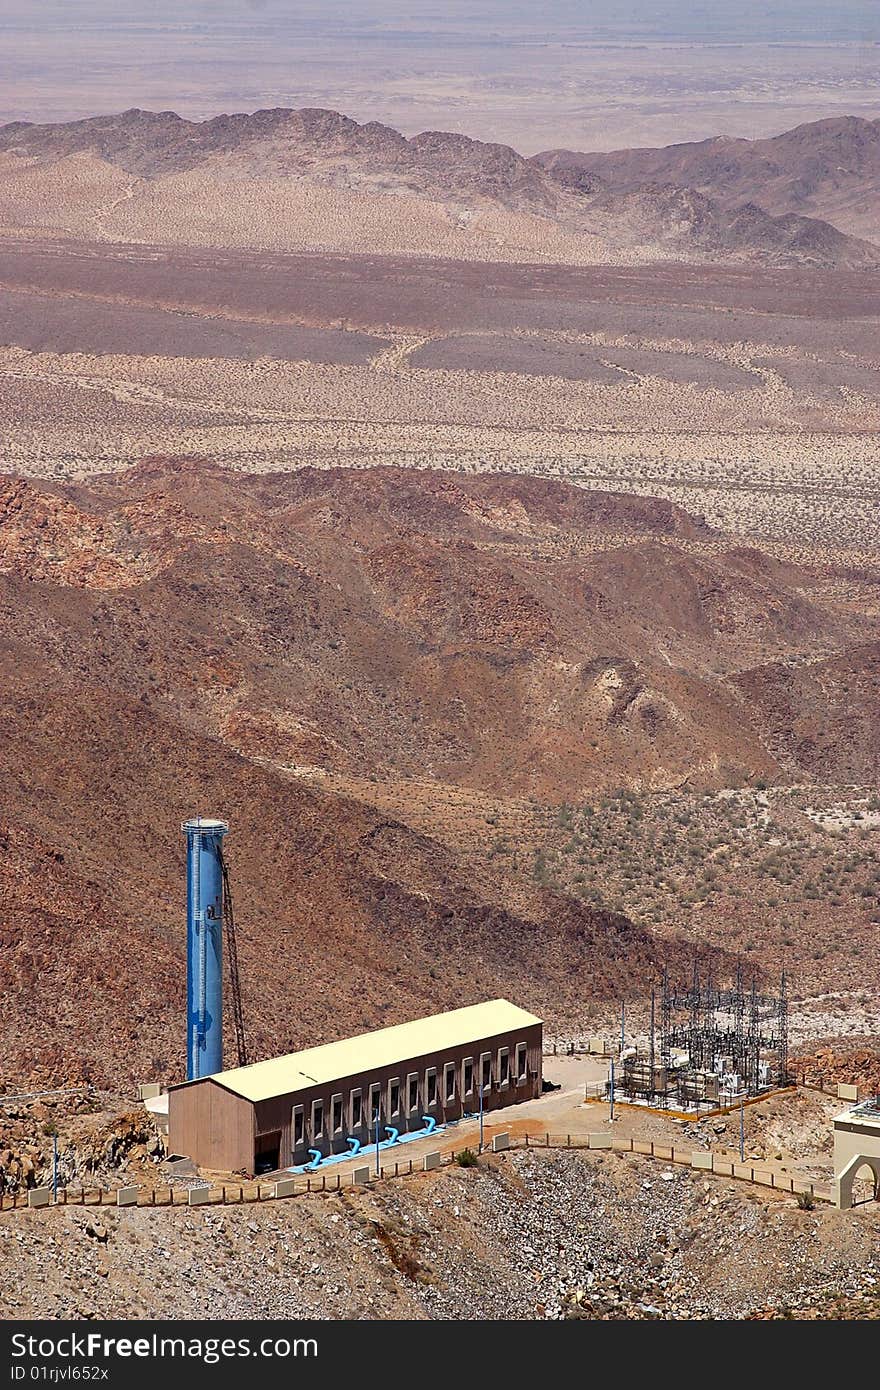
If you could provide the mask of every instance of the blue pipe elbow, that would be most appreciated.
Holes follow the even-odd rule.
[[[399,1130],[391,1126],[385,1126],[385,1131],[389,1136],[389,1145],[393,1145],[398,1142],[399,1136]]]
[[[350,1147],[350,1152],[349,1156],[352,1157],[360,1153],[361,1147],[361,1141],[357,1137],[349,1136],[346,1141]]]
[[[433,1133],[436,1128],[436,1119],[431,1116],[421,1116],[426,1125],[427,1129],[427,1135]]]
[[[317,1169],[322,1161],[323,1156],[320,1150],[312,1149],[307,1150],[312,1157],[312,1162],[306,1166],[306,1171],[313,1171]]]

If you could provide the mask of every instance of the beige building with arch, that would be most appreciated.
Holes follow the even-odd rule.
[[[853,1185],[857,1176],[862,1176],[865,1168],[873,1177],[875,1199],[880,1198],[880,1097],[873,1097],[834,1118],[834,1170],[833,1199],[838,1209],[849,1209],[853,1203]]]

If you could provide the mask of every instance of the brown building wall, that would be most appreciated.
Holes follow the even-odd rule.
[[[171,1092],[169,1121],[172,1150],[191,1156],[198,1165],[223,1171],[254,1170],[255,1153],[263,1152],[265,1162],[277,1168],[308,1160],[308,1148],[318,1148],[324,1154],[347,1151],[349,1135],[359,1138],[366,1149],[374,1139],[375,1130],[370,1118],[372,1085],[380,1086],[380,1139],[386,1140],[385,1124],[402,1132],[424,1128],[423,1115],[432,1115],[439,1124],[479,1111],[479,1087],[482,1058],[488,1053],[492,1076],[483,1101],[484,1114],[540,1095],[542,1086],[542,1024],[536,1024],[443,1052],[407,1059],[376,1072],[359,1074],[252,1104],[235,1096],[208,1080]],[[293,1130],[294,1107],[303,1107],[303,1140],[296,1144]],[[464,1060],[471,1059],[474,1068],[471,1094],[463,1094]],[[323,1135],[315,1136],[312,1126],[314,1104],[323,1106]],[[408,1086],[411,1075],[417,1076],[418,1105],[410,1112]],[[360,1090],[361,1124],[352,1125],[353,1093]],[[506,1085],[501,1085],[501,1050],[507,1049],[510,1077]],[[525,1044],[524,1078],[516,1076],[517,1045]],[[399,1113],[392,1114],[390,1085],[395,1079],[399,1084]],[[238,1103],[233,1111],[224,1100],[194,1099],[201,1093],[216,1093]],[[436,1100],[428,1104],[428,1071],[436,1073]],[[334,1131],[334,1097],[341,1097],[342,1125]],[[454,1093],[447,1098],[446,1066],[454,1067]]]
[[[254,1159],[254,1116],[252,1103],[227,1090],[209,1078],[201,1082],[170,1091],[169,1099],[169,1146],[171,1152],[190,1156],[199,1166],[231,1173],[239,1171],[252,1172]]]
[[[484,1097],[484,1113],[540,1096],[542,1081],[542,1025],[533,1025],[514,1033],[504,1034],[441,1053],[407,1059],[373,1073],[360,1073],[325,1084],[260,1102],[255,1107],[257,1133],[280,1133],[280,1166],[307,1160],[309,1147],[319,1148],[323,1154],[348,1151],[347,1136],[358,1137],[365,1147],[374,1142],[375,1130],[370,1118],[370,1086],[379,1084],[381,1105],[380,1140],[386,1140],[385,1125],[392,1125],[402,1133],[424,1127],[423,1115],[430,1114],[440,1124],[479,1110],[479,1071],[481,1055],[489,1052],[492,1065],[492,1082]],[[512,1080],[503,1088],[498,1085],[499,1051],[508,1048]],[[513,1076],[517,1043],[526,1043],[526,1076],[522,1084]],[[316,1101],[323,1105],[324,1135],[320,1140],[314,1138],[311,1127],[312,1107]],[[293,1131],[293,1109],[302,1105],[306,1141],[295,1146]],[[473,1060],[473,1088],[471,1096],[462,1095],[463,1063],[467,1057]],[[418,1106],[410,1114],[407,1093],[408,1077],[414,1073],[418,1078]],[[343,1123],[340,1131],[332,1132],[333,1096],[342,1096]],[[362,1120],[360,1126],[351,1125],[352,1092],[361,1091]],[[426,1072],[432,1068],[436,1071],[437,1097],[434,1104],[427,1104]],[[400,1111],[396,1116],[390,1111],[390,1082],[396,1079],[400,1086]],[[454,1098],[447,1102],[445,1091],[445,1065],[455,1066]]]

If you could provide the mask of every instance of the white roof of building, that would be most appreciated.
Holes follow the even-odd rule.
[[[250,1101],[255,1102],[331,1083],[339,1079],[376,1071],[419,1057],[437,1054],[541,1023],[540,1018],[502,999],[496,999],[268,1060],[214,1074],[211,1079]]]

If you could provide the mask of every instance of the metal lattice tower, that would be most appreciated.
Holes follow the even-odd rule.
[[[228,869],[222,850],[220,858],[223,881],[224,915],[226,931],[227,960],[236,1044],[238,1067],[249,1065],[244,1025],[233,898]]]

